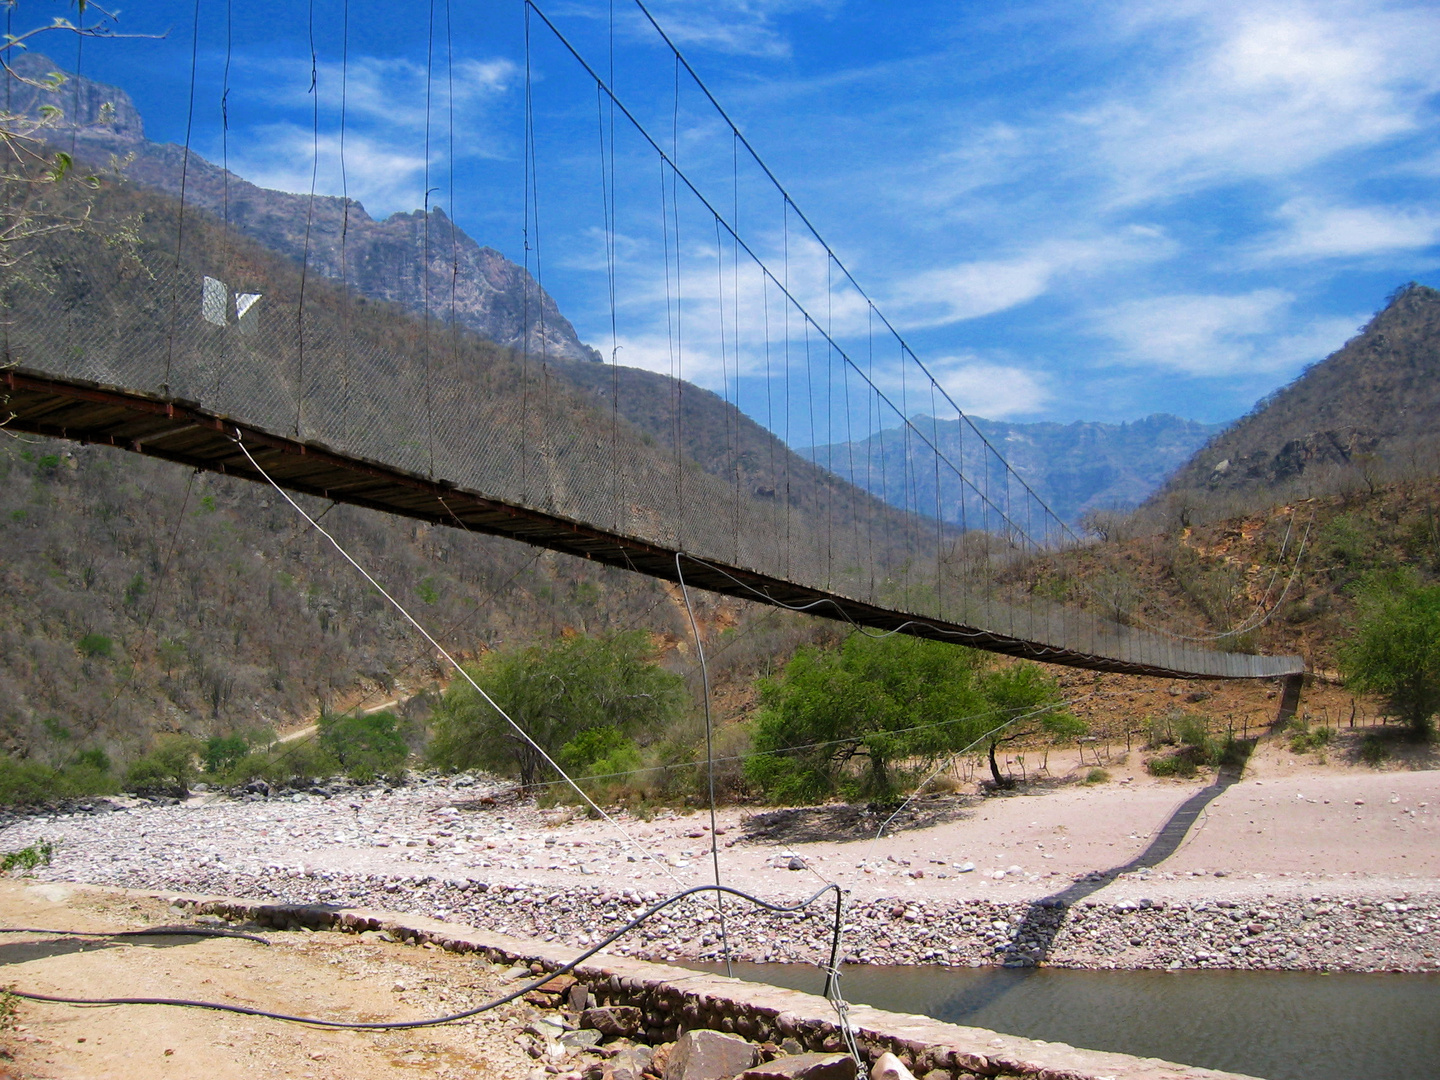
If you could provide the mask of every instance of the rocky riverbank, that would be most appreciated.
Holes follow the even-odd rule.
[[[273,901],[378,906],[578,948],[595,943],[661,897],[706,882],[708,833],[699,816],[620,821],[625,833],[507,796],[504,786],[469,777],[424,777],[401,788],[345,786],[275,797],[206,794],[177,805],[103,800],[0,822],[0,848],[11,851],[43,840],[55,844],[55,861],[38,876],[93,884],[244,896]],[[775,816],[726,811],[721,840],[727,883],[768,899],[791,902],[834,880],[849,892],[841,959],[854,963],[1177,969],[1188,968],[1363,971],[1440,970],[1440,883],[1431,877],[1248,873],[1154,868],[1076,872],[1042,849],[1043,869],[965,870],[965,864],[918,857],[925,844],[954,851],[956,835],[981,831],[974,820],[912,829],[883,846],[771,840]],[[832,908],[824,899],[798,916],[759,911],[730,899],[725,930],[733,959],[817,964],[828,955]],[[722,956],[720,921],[710,900],[694,899],[662,913],[611,946],[613,952],[647,959],[712,960]],[[1430,802],[1395,797],[1378,803],[1374,813],[1429,829]],[[1004,802],[999,812],[1042,813],[1058,796]],[[1356,817],[1366,809],[1354,800],[1344,810]]]

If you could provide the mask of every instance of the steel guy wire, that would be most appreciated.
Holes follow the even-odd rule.
[[[713,727],[710,684],[704,645],[681,565],[682,555],[678,552],[675,559],[676,571],[696,645],[702,678],[704,711],[711,854],[716,888],[716,907],[719,914],[719,926],[727,974],[733,975],[733,971],[723,905],[720,892],[721,878],[718,850],[713,738]]]
[[[524,741],[528,743],[555,772],[569,781],[568,775],[540,745],[504,710],[404,606],[397,600],[328,532],[308,515],[253,457],[237,429],[234,442],[255,470],[318,532],[418,631],[490,707],[506,721]],[[621,835],[632,848],[659,867],[666,876],[684,886],[665,863],[642,846],[610,815],[573,781],[568,783],[592,810]]]

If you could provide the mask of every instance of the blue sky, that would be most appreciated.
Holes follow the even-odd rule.
[[[1228,420],[1341,344],[1405,281],[1440,284],[1440,8],[1424,3],[913,3],[902,5],[833,0],[655,0],[654,12],[869,295],[963,407],[988,418],[1124,420],[1163,410],[1206,421]],[[532,18],[530,61],[543,281],[588,341],[628,362],[730,387],[753,414],[767,340],[778,355],[785,307],[696,202],[684,196],[660,225],[661,172],[652,154],[619,123],[613,146],[615,219],[607,229],[599,145],[610,129],[591,82]],[[350,0],[344,186],[376,216],[421,206],[426,188],[479,241],[523,260],[525,48],[519,0],[432,6]],[[692,85],[675,94],[675,68],[630,3],[604,1],[552,0],[542,6],[608,80],[613,42],[616,89],[727,217],[738,210],[741,234],[850,354],[885,367],[891,344],[875,345],[873,317],[736,148]],[[229,133],[220,130],[227,6],[202,0],[192,146],[254,181],[309,191],[315,135],[306,3],[231,3]],[[83,70],[131,92],[154,139],[185,140],[193,4],[158,0],[122,14],[121,30],[168,33],[166,38],[86,43]],[[338,195],[342,0],[315,0],[321,190]],[[677,362],[675,318],[684,310],[685,340]],[[50,53],[67,64],[74,46],[57,41]]]

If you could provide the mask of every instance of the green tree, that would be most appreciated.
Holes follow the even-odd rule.
[[[995,787],[1010,787],[1010,779],[1001,775],[996,756],[998,746],[1024,738],[1042,734],[1056,741],[1075,739],[1086,733],[1088,727],[1085,722],[1062,707],[1062,699],[1058,684],[1044,669],[1030,662],[989,670],[981,679],[981,688],[992,710],[985,721],[989,730],[1006,723],[1002,730],[993,731],[988,741],[988,759]]]
[[[171,734],[160,737],[151,753],[133,762],[126,771],[124,785],[126,790],[138,792],[161,792],[179,797],[189,795],[189,786],[195,777],[195,761],[203,746],[198,740],[184,735]]]
[[[320,745],[333,756],[350,776],[365,782],[373,780],[376,775],[395,773],[401,769],[409,754],[401,723],[393,712],[385,710],[364,715],[322,715],[318,721]]]
[[[745,762],[745,776],[769,798],[786,803],[811,802],[836,796],[892,799],[905,783],[1010,719],[1024,724],[995,734],[990,749],[1001,742],[1042,729],[1058,734],[1072,732],[1077,721],[1057,709],[1058,687],[1037,665],[1024,664],[992,669],[989,655],[959,646],[898,635],[877,638],[857,632],[837,648],[801,650],[777,678],[760,682],[761,707],[752,725],[752,752]]]
[[[1352,637],[1342,644],[1339,655],[1341,671],[1350,689],[1382,695],[1391,713],[1409,725],[1418,739],[1430,736],[1433,718],[1440,709],[1440,585],[1421,585],[1411,573],[1395,573],[1376,578],[1359,595],[1359,615]]]
[[[646,632],[634,631],[593,637],[579,636],[525,648],[493,652],[465,670],[548,754],[571,767],[587,767],[603,759],[630,760],[624,747],[661,738],[683,718],[688,703],[682,677],[658,667],[655,648]],[[527,788],[538,782],[547,770],[543,757],[460,677],[452,682],[436,712],[430,755],[435,764],[452,769],[483,768],[516,775]],[[584,736],[599,729],[610,729],[625,741]]]
[[[981,655],[965,648],[898,635],[877,638],[857,632],[836,649],[802,648],[776,679],[760,680],[760,708],[751,727],[752,753],[745,762],[745,776],[770,798],[787,803],[813,802],[838,794],[879,799],[892,798],[904,774],[953,752],[977,736],[986,703],[977,683]]]

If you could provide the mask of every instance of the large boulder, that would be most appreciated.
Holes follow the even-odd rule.
[[[758,1047],[737,1036],[710,1030],[701,1029],[687,1032],[674,1045],[665,1067],[664,1080],[728,1080],[757,1064],[759,1059]]]

